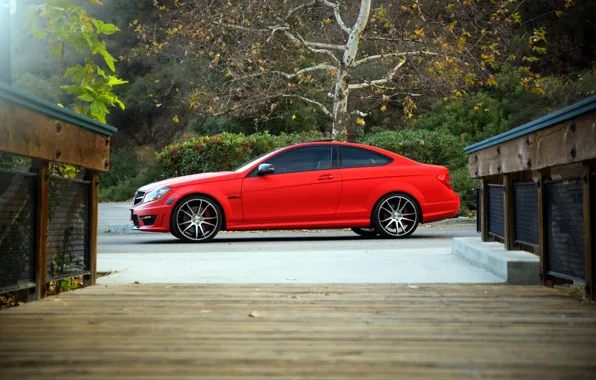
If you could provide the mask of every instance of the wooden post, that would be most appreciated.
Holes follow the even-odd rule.
[[[48,218],[49,184],[48,161],[41,161],[37,163],[38,169],[37,191],[36,236],[36,278],[37,300],[45,297],[47,277],[47,258],[46,254],[48,233]]]
[[[585,273],[586,295],[592,299],[595,299],[594,290],[594,270],[593,243],[591,238],[592,226],[592,213],[591,196],[593,183],[591,176],[591,171],[589,167],[585,167],[584,172],[583,204],[584,230],[584,243],[585,265]]]
[[[97,171],[87,170],[86,176],[86,180],[90,181],[90,202],[89,213],[90,218],[89,222],[90,234],[90,255],[89,268],[90,274],[85,279],[85,285],[96,285],[97,273],[97,241],[98,219],[98,193],[99,175]]]
[[[505,174],[503,179],[504,187],[504,244],[506,250],[511,250],[514,248],[515,232],[515,228],[514,221],[515,223],[514,204],[514,196],[512,176],[511,174]]]
[[[547,237],[546,230],[547,226],[546,219],[546,211],[544,182],[544,178],[539,170],[540,177],[539,177],[538,200],[538,212],[539,234],[540,269],[541,277],[545,286],[553,286],[552,279],[548,276],[549,266],[550,268],[547,247]]]
[[[483,242],[488,241],[488,184],[486,178],[482,178],[481,181],[481,238]]]
[[[11,36],[10,21],[9,0],[0,0],[0,82],[3,82],[7,84],[11,84],[12,77],[11,62]]]

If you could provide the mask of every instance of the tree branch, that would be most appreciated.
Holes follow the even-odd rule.
[[[325,115],[329,117],[333,117],[333,115],[323,104],[319,102],[299,95],[287,94],[282,94],[282,97],[289,98],[296,98],[304,101],[308,103],[316,105],[321,108],[321,109]]]
[[[405,58],[389,72],[387,76],[383,79],[376,80],[357,84],[352,84],[348,86],[349,90],[353,90],[367,88],[373,86],[382,85],[390,82],[393,78],[397,72],[406,62]]]
[[[257,77],[270,74],[276,74],[280,75],[289,80],[294,78],[302,74],[309,72],[321,70],[328,70],[337,69],[337,67],[332,65],[322,65],[320,66],[314,66],[302,69],[292,74],[290,74],[280,71],[276,70],[261,72],[241,77],[235,78],[232,80],[233,82]]]
[[[411,52],[389,53],[387,54],[370,56],[360,60],[356,61],[351,67],[356,67],[363,64],[373,61],[393,57],[402,57],[420,55],[429,55],[438,56],[439,54],[437,53],[421,51],[409,51]]]
[[[329,7],[333,8],[334,14],[334,16],[338,24],[342,30],[348,34],[350,34],[352,30],[351,28],[347,27],[342,18],[340,12],[338,3],[333,3],[327,0],[322,0],[324,4],[328,6]]]
[[[375,40],[391,42],[412,42],[421,44],[425,44],[425,40],[418,40],[411,38],[402,38],[382,37],[372,36],[368,36],[363,39],[370,40]]]
[[[303,9],[314,6],[317,2],[317,0],[312,0],[311,2],[300,5],[290,10],[286,16],[286,20],[293,14],[301,9]]]
[[[304,45],[311,51],[315,53],[324,54],[325,54],[332,58],[333,62],[340,66],[340,61],[330,50],[326,49],[316,49],[312,47],[308,46],[307,42],[299,35],[298,34],[299,39],[287,30],[284,30],[284,34],[291,40],[295,43],[297,44]]]

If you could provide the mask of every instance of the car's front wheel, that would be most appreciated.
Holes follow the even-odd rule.
[[[352,231],[357,234],[364,237],[374,237],[378,235],[378,232],[373,228],[351,228]]]
[[[223,219],[223,213],[219,205],[211,199],[205,196],[199,195],[193,195],[183,199],[177,204],[172,213],[171,220],[171,227],[172,234],[182,240],[189,242],[206,242],[212,240],[217,234],[221,228]]]
[[[391,238],[403,238],[411,235],[416,229],[421,219],[419,208],[415,199],[406,194],[399,193],[389,194],[380,199],[373,211],[373,225],[382,237]]]

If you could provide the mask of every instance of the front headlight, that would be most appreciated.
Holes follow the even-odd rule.
[[[164,187],[153,190],[146,195],[143,203],[146,203],[158,200],[162,198],[164,196],[170,191],[170,187]]]

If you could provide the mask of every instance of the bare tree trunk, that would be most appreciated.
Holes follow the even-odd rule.
[[[348,135],[348,131],[349,117],[348,112],[349,80],[347,71],[342,67],[339,72],[337,82],[335,88],[333,111],[333,125],[332,136],[333,138],[341,141],[346,140],[350,140],[351,136]]]
[[[358,18],[350,33],[342,61],[335,89],[335,93],[333,111],[333,128],[332,133],[334,138],[343,139],[344,135],[350,142],[357,138],[356,133],[356,129],[349,121],[348,105],[350,72],[358,51],[359,43],[363,32],[366,27],[370,14],[371,4],[372,0],[361,0],[360,10]]]

